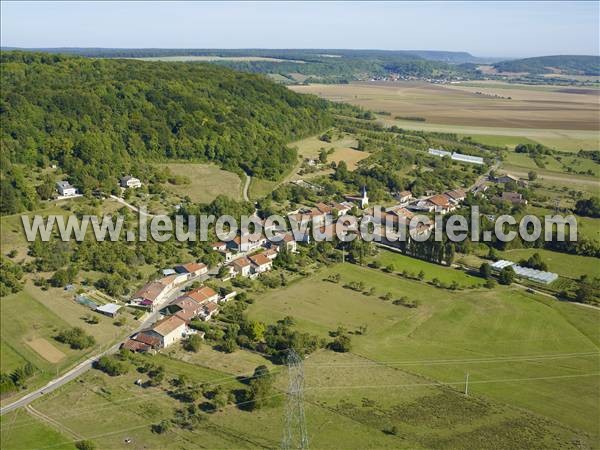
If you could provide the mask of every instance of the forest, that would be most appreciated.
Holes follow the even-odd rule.
[[[525,72],[533,74],[542,74],[553,72],[550,68],[557,69],[562,73],[574,75],[588,75],[595,76],[600,75],[600,56],[576,55],[558,55],[552,56],[535,57],[515,60],[504,61],[493,64],[494,68],[500,72]]]
[[[38,196],[33,187],[26,184],[23,173],[29,167],[46,167],[55,164],[69,175],[69,181],[85,194],[99,188],[109,192],[116,188],[118,177],[130,173],[147,181],[153,172],[145,163],[171,159],[215,162],[226,170],[276,180],[289,170],[297,160],[296,152],[285,145],[291,141],[317,132],[330,125],[332,119],[327,102],[316,97],[297,94],[258,75],[239,73],[217,65],[151,62],[109,59],[97,59],[51,54],[11,51],[1,55],[2,96],[0,100],[0,116],[2,123],[2,190],[1,213],[6,214],[34,208]]]

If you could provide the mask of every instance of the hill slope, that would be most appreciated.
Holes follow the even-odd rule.
[[[551,56],[536,57],[499,62],[492,65],[498,72],[525,72],[533,74],[556,73],[561,73],[573,75],[600,75],[600,56],[576,55],[557,55]]]
[[[109,190],[116,185],[117,177],[137,170],[140,162],[173,158],[212,161],[229,170],[246,172],[264,178],[276,179],[297,160],[295,152],[286,147],[286,143],[320,130],[328,125],[330,118],[326,101],[310,96],[299,95],[260,76],[238,73],[216,65],[168,63],[102,59],[98,60],[69,56],[4,51],[1,56],[2,88],[0,111],[2,123],[2,187],[18,196],[21,190],[11,173],[14,163],[43,167],[55,160],[70,176],[71,182],[84,191],[101,187]]]

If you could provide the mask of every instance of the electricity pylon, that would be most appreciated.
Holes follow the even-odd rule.
[[[288,352],[287,362],[289,377],[289,385],[287,395],[285,418],[284,433],[282,444],[282,449],[308,449],[308,435],[305,418],[304,407],[304,384],[303,361],[301,357],[291,348]]]

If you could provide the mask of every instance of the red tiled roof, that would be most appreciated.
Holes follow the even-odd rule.
[[[272,263],[272,262],[268,257],[261,253],[255,255],[249,256],[249,258],[252,262],[258,266],[261,266]]]
[[[183,325],[185,325],[185,321],[180,318],[176,316],[169,316],[162,319],[154,324],[152,330],[157,333],[164,337],[175,330]]]
[[[201,263],[188,263],[181,266],[183,267],[190,273],[199,271],[200,270],[206,269],[207,267],[205,264]]]
[[[126,349],[132,351],[146,351],[150,350],[151,346],[150,345],[143,342],[132,339],[128,339],[126,342],[121,345],[121,348]]]
[[[177,274],[173,274],[175,275],[170,275],[162,278],[157,281],[164,286],[166,286],[170,284],[176,280],[174,279],[177,279],[179,275]]]
[[[204,305],[204,309],[205,309],[207,313],[211,313],[217,311],[218,309],[218,305],[214,302],[209,302]]]
[[[164,289],[164,284],[156,282],[152,282],[147,284],[138,290],[131,298],[141,298],[152,302],[162,293]]]
[[[464,198],[466,195],[465,191],[461,189],[456,189],[458,190],[452,190],[445,193],[445,195],[455,200],[458,200]]]
[[[450,206],[449,202],[449,198],[445,195],[441,194],[437,194],[429,198],[428,201],[436,206],[446,207]]]
[[[197,302],[201,303],[205,303],[209,299],[217,295],[217,293],[211,288],[207,286],[204,286],[187,293],[186,296],[189,297]]]
[[[146,344],[152,347],[156,347],[160,346],[160,340],[158,337],[154,336],[142,331],[142,332],[138,333],[133,339],[136,341]]]
[[[251,264],[247,257],[243,257],[237,259],[232,262],[232,265],[235,266],[240,269],[247,266]]]

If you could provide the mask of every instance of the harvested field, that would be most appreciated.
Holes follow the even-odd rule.
[[[50,363],[56,363],[60,361],[65,357],[64,353],[52,345],[50,342],[43,338],[37,338],[26,342],[28,346]]]

